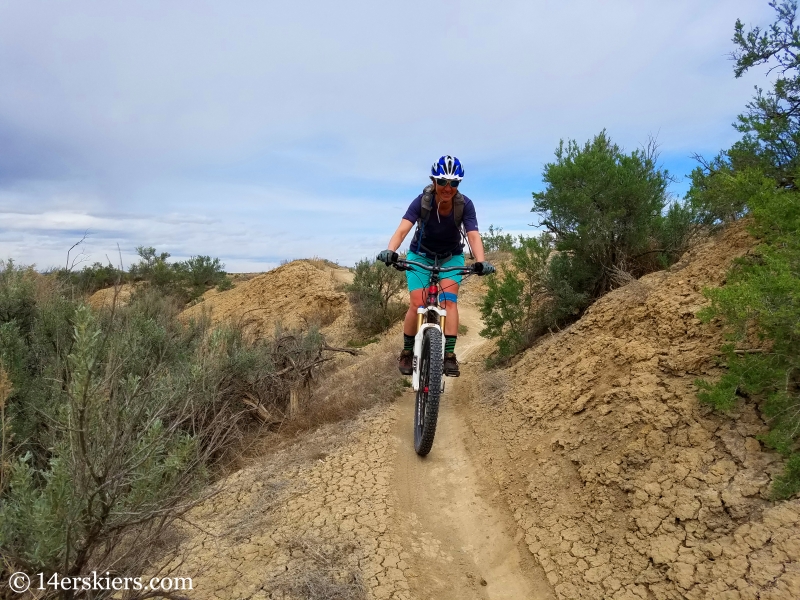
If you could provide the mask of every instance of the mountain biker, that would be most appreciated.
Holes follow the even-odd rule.
[[[398,259],[397,250],[415,223],[417,227],[406,259],[430,265],[438,258],[440,266],[464,266],[461,225],[466,232],[466,238],[476,260],[475,267],[477,273],[481,275],[491,274],[496,270],[485,258],[474,206],[471,200],[457,191],[465,171],[457,158],[445,155],[432,165],[430,178],[433,182],[411,203],[400,224],[388,243],[388,248],[378,255],[378,259],[389,265]],[[457,377],[461,374],[455,352],[459,322],[457,299],[461,274],[447,274],[441,281],[440,303],[448,315],[445,325],[445,355],[443,369],[445,375]],[[429,279],[426,272],[418,268],[405,272],[411,301],[405,317],[403,349],[398,359],[400,372],[405,375],[412,375],[413,347],[417,324],[417,308],[424,305],[424,292]]]

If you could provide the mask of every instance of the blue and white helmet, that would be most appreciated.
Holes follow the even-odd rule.
[[[431,171],[431,176],[435,178],[441,178],[457,180],[461,180],[464,176],[464,170],[458,158],[447,155],[441,157],[438,162],[433,164]]]

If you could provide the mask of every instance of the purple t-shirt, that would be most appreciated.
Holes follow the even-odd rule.
[[[419,248],[420,229],[416,231],[410,245],[411,251],[419,253],[428,250],[439,255],[445,255],[449,254],[458,255],[463,254],[463,246],[460,233],[456,226],[453,209],[448,216],[440,216],[434,205],[431,211],[426,223],[421,224],[423,236],[422,245],[426,248]],[[462,221],[465,232],[478,231],[478,224],[474,204],[468,197],[464,196],[464,207]],[[403,218],[416,224],[421,214],[422,193],[410,205]]]

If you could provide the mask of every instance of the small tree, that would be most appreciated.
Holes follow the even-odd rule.
[[[744,139],[732,148],[733,157],[748,162],[750,166],[759,166],[782,187],[795,187],[796,172],[800,166],[800,29],[795,23],[797,8],[797,0],[772,0],[769,4],[776,12],[776,21],[766,29],[755,27],[746,31],[741,21],[737,19],[733,40],[737,47],[731,57],[736,61],[734,72],[737,78],[756,65],[771,64],[769,73],[778,72],[771,91],[765,92],[757,86],[755,98],[746,106],[746,112],[738,116],[737,129],[746,135]]]
[[[578,294],[586,294],[587,303],[613,288],[612,274],[620,269],[638,276],[671,263],[684,249],[688,232],[670,228],[669,235],[665,236],[664,212],[668,205],[667,185],[670,180],[668,173],[656,166],[656,145],[651,143],[647,148],[626,154],[602,132],[581,148],[575,141],[561,142],[556,151],[556,161],[545,166],[543,178],[548,188],[533,194],[534,204],[532,211],[542,214],[542,223],[555,237],[556,247],[571,266],[563,271],[567,282]],[[680,223],[676,213],[689,211],[678,205],[673,208],[672,223]]]
[[[221,284],[223,289],[230,289],[230,281],[226,281],[225,266],[219,259],[208,256],[192,256],[189,260],[175,263],[168,263],[169,253],[157,253],[155,248],[139,246],[136,250],[141,260],[130,268],[130,275],[134,280],[145,281],[183,302],[198,298],[208,289]]]
[[[405,314],[405,308],[401,303],[393,301],[394,297],[405,288],[405,278],[400,272],[393,268],[387,267],[381,262],[364,259],[357,263],[354,269],[354,278],[348,289],[350,300],[354,307],[356,328],[363,334],[369,336],[385,331]]]
[[[726,360],[727,371],[718,382],[698,381],[700,399],[721,410],[732,409],[743,396],[757,399],[770,426],[770,432],[762,438],[764,442],[789,458],[786,471],[776,482],[774,490],[775,497],[787,498],[800,491],[800,350],[800,210],[800,193],[776,188],[774,180],[764,178],[765,184],[749,200],[754,217],[753,232],[763,241],[754,252],[738,260],[728,274],[726,286],[703,291],[712,304],[698,315],[705,321],[719,317],[727,327],[731,343],[723,348]],[[756,343],[755,352],[747,347]]]
[[[175,271],[184,282],[188,288],[192,298],[199,297],[208,288],[219,285],[225,277],[224,264],[222,264],[218,258],[212,258],[209,256],[193,256],[189,260],[178,263],[174,266]]]

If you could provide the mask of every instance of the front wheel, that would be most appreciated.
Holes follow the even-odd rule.
[[[424,331],[421,351],[419,385],[416,395],[416,401],[414,425],[414,441],[416,453],[421,456],[425,456],[431,451],[436,428],[441,389],[443,365],[442,334],[439,329],[432,327]]]

